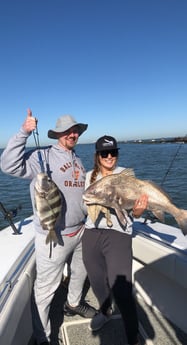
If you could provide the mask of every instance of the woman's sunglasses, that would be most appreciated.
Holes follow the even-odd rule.
[[[118,155],[118,149],[114,149],[112,150],[100,151],[99,154],[102,158],[107,158],[109,154],[113,157],[117,157]]]

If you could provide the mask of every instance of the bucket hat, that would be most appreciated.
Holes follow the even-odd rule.
[[[52,139],[57,139],[59,133],[62,133],[68,130],[72,127],[77,126],[78,128],[79,136],[87,129],[88,125],[86,124],[76,122],[76,120],[70,115],[63,115],[57,120],[55,129],[50,129],[48,132],[48,137]]]
[[[110,150],[114,150],[119,149],[117,146],[117,142],[115,138],[107,135],[105,135],[101,137],[97,140],[95,145],[96,151],[97,152]]]

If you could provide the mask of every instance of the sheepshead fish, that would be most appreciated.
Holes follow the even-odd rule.
[[[132,169],[124,169],[121,173],[109,175],[95,182],[88,187],[83,194],[83,198],[88,207],[88,211],[90,205],[99,205],[99,209],[95,212],[95,216],[92,210],[92,221],[95,222],[95,218],[97,216],[101,206],[115,209],[115,211],[120,222],[124,225],[126,225],[126,221],[127,211],[132,209],[136,200],[143,194],[147,194],[148,198],[148,203],[147,210],[151,211],[162,223],[165,219],[165,213],[171,214],[175,219],[183,233],[187,235],[187,211],[179,208],[173,204],[169,196],[165,193],[163,189],[153,182],[148,180],[141,180],[136,178]]]
[[[52,242],[56,243],[58,242],[55,230],[55,225],[61,212],[62,208],[62,198],[61,193],[58,188],[56,184],[49,178],[47,174],[43,173],[38,173],[36,179],[34,190],[34,198],[35,202],[36,212],[39,218],[41,226],[44,230],[48,230],[49,232],[46,238],[46,244],[50,243],[50,258],[51,256]]]

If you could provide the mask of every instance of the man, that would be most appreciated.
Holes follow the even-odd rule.
[[[51,334],[51,326],[49,318],[49,314],[51,303],[55,293],[61,282],[64,265],[72,255],[71,264],[71,274],[68,288],[67,301],[64,306],[65,312],[69,315],[79,314],[83,317],[91,318],[95,315],[96,310],[81,300],[82,290],[87,274],[82,259],[82,251],[81,240],[84,229],[84,220],[85,216],[82,207],[82,194],[84,190],[85,180],[85,170],[80,159],[75,153],[74,148],[77,143],[79,137],[87,128],[87,124],[77,123],[73,117],[69,115],[61,116],[57,121],[55,129],[48,131],[48,138],[57,139],[57,143],[48,147],[27,151],[25,149],[27,140],[32,132],[36,129],[37,123],[36,119],[32,115],[32,111],[28,109],[28,114],[19,132],[10,139],[1,156],[1,168],[3,172],[18,177],[31,179],[30,190],[34,216],[34,224],[36,232],[35,244],[36,258],[36,278],[34,286],[34,302],[32,306],[33,328],[37,344],[50,344]],[[49,244],[46,246],[46,237],[49,233],[41,227],[40,220],[35,210],[34,189],[36,181],[36,176],[41,172],[42,168],[55,183],[62,194],[63,202],[61,215],[55,227],[55,231],[59,240],[57,244],[52,247],[52,253],[49,258]]]

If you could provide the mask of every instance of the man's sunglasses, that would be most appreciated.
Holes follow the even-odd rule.
[[[99,154],[102,158],[107,158],[109,154],[113,157],[117,157],[118,155],[118,149],[114,149],[112,150],[100,151]]]

